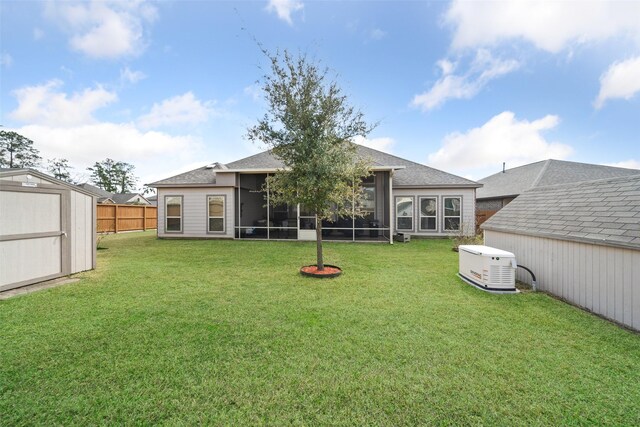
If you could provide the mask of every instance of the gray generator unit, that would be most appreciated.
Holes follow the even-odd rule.
[[[486,291],[500,293],[512,293],[517,292],[515,285],[515,271],[517,267],[516,259],[514,254],[503,250],[481,245],[461,245],[459,248],[459,276],[468,283],[476,287]]]

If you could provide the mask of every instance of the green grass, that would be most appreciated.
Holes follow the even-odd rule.
[[[0,425],[182,424],[273,424],[410,425],[414,424],[513,425],[640,425],[640,336],[543,294],[491,295],[472,288],[457,279],[457,254],[450,250],[450,241],[413,241],[408,244],[326,244],[326,262],[342,266],[346,272],[338,279],[322,280],[302,277],[296,272],[301,265],[314,262],[314,243],[282,242],[157,240],[150,232],[110,236],[102,242],[109,249],[98,252],[98,270],[80,275],[80,282],[0,302]]]

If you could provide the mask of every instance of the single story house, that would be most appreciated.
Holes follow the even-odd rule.
[[[0,169],[0,291],[7,290],[95,268],[96,264],[96,200],[92,194],[76,186],[31,169]]]
[[[549,159],[509,169],[503,169],[503,171],[481,179],[478,182],[484,185],[477,191],[476,207],[478,211],[487,211],[488,217],[505,206],[519,195],[528,190],[545,186],[578,182],[640,174],[640,170],[631,169],[583,163]]]
[[[518,263],[532,270],[536,276],[539,289],[546,291],[579,306],[640,331],[640,174],[631,176],[536,188],[525,192],[483,224],[485,244],[514,253]],[[528,273],[518,268],[517,279],[527,283],[532,283]]]
[[[78,186],[87,191],[94,194],[97,198],[97,204],[126,204],[147,205],[151,205],[150,201],[142,195],[138,193],[112,193],[88,183],[78,184]]]
[[[266,177],[284,166],[269,150],[228,164],[216,163],[149,184],[158,189],[158,236],[162,238],[210,238],[315,240],[316,217],[302,206],[272,205],[268,199],[268,193],[262,190]],[[465,232],[473,233],[475,226],[475,191],[481,185],[476,182],[363,146],[357,145],[357,156],[371,160],[373,174],[363,182],[365,195],[364,217],[336,217],[322,223],[326,240],[367,240],[392,242],[394,233],[398,232],[415,236],[448,236]]]

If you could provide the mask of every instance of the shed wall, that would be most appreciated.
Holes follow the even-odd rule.
[[[95,251],[96,245],[96,218],[94,208],[95,202],[93,197],[75,191],[71,191],[70,196],[70,201],[71,207],[70,211],[71,219],[70,217],[71,230],[68,231],[68,236],[71,240],[71,272],[74,273],[95,268],[95,263],[96,255]]]
[[[233,188],[225,187],[212,187],[208,188],[158,188],[158,219],[157,232],[159,237],[216,238],[234,238],[235,217],[234,213],[235,203],[234,192]],[[208,233],[207,230],[207,195],[222,195],[226,196],[225,214],[225,233]],[[178,233],[174,232],[165,232],[166,219],[165,218],[165,196],[182,196],[183,200],[182,213],[182,232]]]
[[[539,288],[567,300],[572,303],[640,331],[640,251],[593,244],[582,243],[493,231],[486,229],[484,233],[486,245],[513,252],[516,256],[517,262],[531,269],[536,276]],[[517,269],[517,279],[530,284],[530,275],[521,269]]]

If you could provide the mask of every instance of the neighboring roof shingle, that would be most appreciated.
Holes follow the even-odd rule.
[[[78,188],[79,187],[99,197],[100,198],[110,198],[112,194],[112,193],[88,183],[84,183],[82,184],[78,184]]]
[[[366,147],[357,144],[357,153],[360,158],[367,158],[371,160],[374,166],[384,167],[395,166],[405,167],[394,172],[393,187],[412,186],[440,186],[477,187],[481,185],[473,181],[395,156]],[[231,170],[273,170],[284,167],[282,161],[275,157],[270,150],[226,164],[224,169]],[[205,167],[150,184],[150,185],[183,184],[193,185],[198,184],[215,184],[215,173],[213,169]],[[220,166],[216,170],[222,169],[219,164],[215,164]]]
[[[632,176],[537,188],[525,192],[495,214],[481,226],[483,229],[575,241],[587,242],[615,246],[640,249],[640,174]]]
[[[477,190],[476,199],[483,199],[516,196],[530,189],[545,186],[602,179],[627,176],[639,174],[640,170],[622,168],[600,165],[556,160],[550,159],[510,169],[479,180],[484,186]]]
[[[124,204],[128,202],[133,198],[137,196],[139,196],[146,200],[144,197],[137,193],[114,193],[110,198],[117,204]]]

